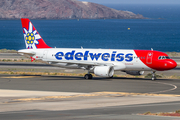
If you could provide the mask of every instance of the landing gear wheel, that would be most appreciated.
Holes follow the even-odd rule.
[[[94,77],[90,74],[85,74],[84,78],[87,79],[92,79]]]
[[[89,74],[89,79],[92,79],[93,78],[92,74]]]
[[[152,77],[152,81],[155,81],[156,79],[156,77]]]
[[[112,76],[108,78],[113,78],[113,76]]]

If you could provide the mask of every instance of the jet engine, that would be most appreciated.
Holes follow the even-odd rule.
[[[143,75],[144,73],[144,71],[126,71],[127,74],[132,75]]]
[[[112,77],[114,73],[114,68],[111,66],[96,66],[94,69],[94,74],[98,76],[107,77]]]

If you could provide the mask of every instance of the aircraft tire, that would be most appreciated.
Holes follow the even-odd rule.
[[[112,76],[108,78],[113,78],[113,76]]]
[[[152,81],[155,81],[156,79],[156,77],[152,77]]]
[[[87,79],[92,79],[94,77],[90,74],[85,74],[84,78]]]

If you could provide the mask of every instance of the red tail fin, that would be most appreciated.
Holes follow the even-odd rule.
[[[32,49],[47,48],[52,48],[48,46],[44,41],[36,29],[28,18],[21,18],[22,25],[24,36],[24,38],[27,50],[28,49]]]

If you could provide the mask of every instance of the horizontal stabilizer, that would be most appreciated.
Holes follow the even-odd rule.
[[[23,55],[28,55],[32,56],[36,54],[35,52],[28,49],[21,49],[23,50],[18,50],[18,54]]]

